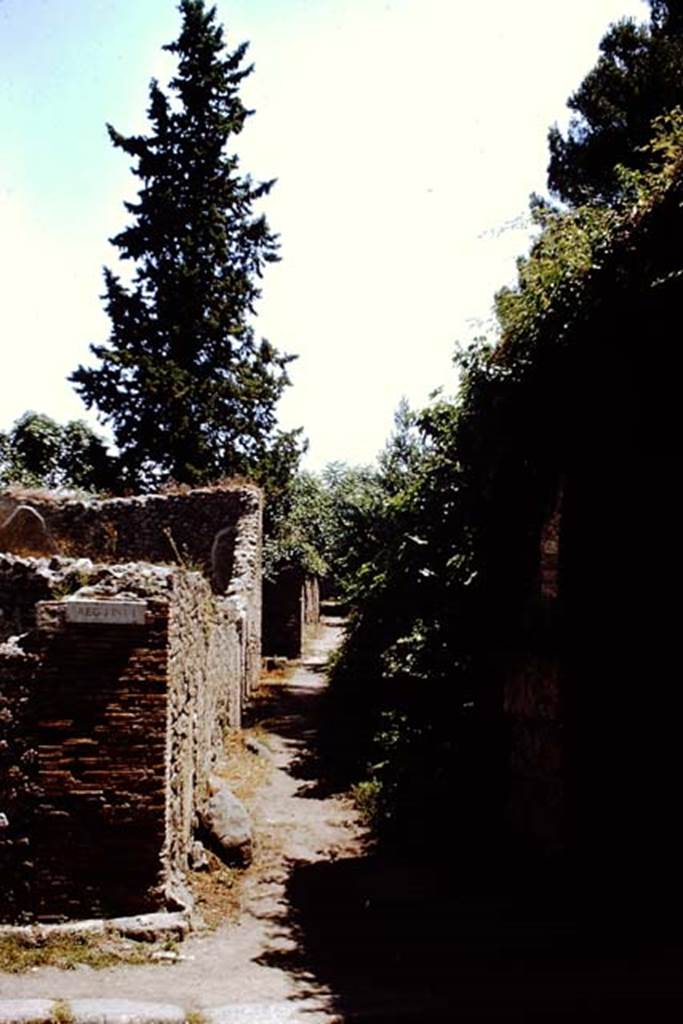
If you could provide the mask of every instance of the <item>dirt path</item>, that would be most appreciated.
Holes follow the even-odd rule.
[[[287,898],[287,887],[296,868],[357,856],[362,850],[362,832],[349,799],[338,796],[316,797],[311,782],[299,779],[297,768],[307,755],[316,714],[325,685],[323,666],[330,650],[338,643],[340,628],[337,620],[327,620],[309,646],[301,664],[284,681],[270,687],[259,737],[268,752],[265,784],[252,795],[250,810],[260,848],[254,868],[248,872],[243,884],[241,914],[236,922],[223,924],[214,932],[192,936],[182,946],[180,962],[96,970],[82,966],[68,972],[45,966],[23,975],[0,975],[0,998],[103,999],[133,999],[176,1004],[195,1011],[221,1007],[220,1021],[261,1024],[304,1020],[312,1024],[326,1024],[337,1019],[332,992],[311,974],[288,962],[298,948],[297,926]]]
[[[182,945],[180,962],[96,970],[81,966],[69,972],[43,967],[23,975],[0,975],[0,1022],[27,1020],[13,1015],[14,999],[69,1000],[77,1024],[175,1024],[204,1021],[214,1024],[427,1024],[445,1021],[538,1022],[680,1020],[683,1013],[683,950],[677,917],[672,917],[665,933],[629,920],[629,903],[604,905],[601,893],[555,876],[556,867],[512,858],[493,849],[480,863],[460,856],[458,831],[445,846],[430,845],[421,864],[406,855],[373,855],[365,848],[363,832],[347,798],[323,793],[311,754],[325,682],[322,664],[338,638],[338,625],[328,622],[292,676],[266,687],[265,700],[258,705],[256,734],[270,753],[265,759],[250,754],[254,775],[246,789],[258,839],[256,861],[243,878],[240,913],[211,932],[195,934]],[[103,1010],[104,1001],[131,1000],[145,1007],[133,1015],[123,1007]],[[456,803],[443,810],[457,823]],[[49,1003],[43,1021],[53,1021]],[[166,1016],[153,1008],[165,1005]]]

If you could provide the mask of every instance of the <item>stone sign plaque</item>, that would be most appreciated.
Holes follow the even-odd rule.
[[[124,601],[79,601],[65,602],[66,612],[66,622],[82,624],[87,623],[109,625],[144,625],[145,621],[146,602]]]

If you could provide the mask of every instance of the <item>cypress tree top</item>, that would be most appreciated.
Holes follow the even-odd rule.
[[[128,486],[148,485],[167,478],[196,484],[236,473],[265,479],[297,460],[296,437],[276,430],[275,406],[288,381],[285,367],[291,357],[281,354],[265,340],[257,341],[250,324],[265,263],[276,260],[278,244],[264,217],[253,214],[252,205],[269,192],[273,182],[257,183],[241,173],[232,144],[250,114],[239,97],[239,86],[253,68],[243,64],[247,43],[226,52],[222,27],[215,22],[215,8],[206,9],[204,0],[180,0],[182,26],[178,39],[164,48],[177,56],[177,70],[166,93],[152,80],[148,112],[150,134],[126,137],[108,125],[112,144],[134,158],[132,170],[141,183],[137,202],[126,203],[132,223],[110,241],[135,266],[130,285],[106,268],[104,301],[112,323],[108,343],[91,346],[100,365],[77,368],[71,379],[89,408],[94,405],[112,426]]]

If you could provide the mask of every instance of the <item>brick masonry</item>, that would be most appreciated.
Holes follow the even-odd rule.
[[[563,664],[557,645],[557,623],[560,588],[560,542],[562,507],[562,491],[560,487],[554,507],[549,511],[541,530],[538,551],[538,571],[533,609],[532,649],[506,659],[503,702],[509,740],[509,787],[507,816],[515,834],[534,846],[550,851],[563,848],[567,834],[567,794],[566,715]]]
[[[166,554],[162,538],[167,524],[184,565],[160,565],[137,561],[120,565],[90,559],[97,552],[94,538],[115,535],[96,518],[97,505],[61,504],[53,517],[43,502],[39,511],[61,550],[70,549],[72,557],[0,557],[0,717],[0,809],[9,825],[0,829],[0,867],[4,884],[0,916],[9,921],[51,921],[80,916],[125,914],[184,904],[187,898],[185,879],[194,830],[226,727],[239,725],[243,702],[253,687],[260,656],[260,494],[250,487],[243,492],[204,492],[172,497],[167,516],[158,501],[148,502],[154,527],[145,526],[152,557]],[[116,522],[116,543],[106,548],[106,556],[141,554],[141,538],[125,524],[125,507],[142,523],[145,498],[100,503],[105,524]],[[207,517],[201,521],[202,499],[206,498]],[[192,557],[202,571],[187,566]],[[187,522],[180,514],[187,500]],[[13,631],[26,634],[11,641]],[[101,621],[92,621],[93,607]]]

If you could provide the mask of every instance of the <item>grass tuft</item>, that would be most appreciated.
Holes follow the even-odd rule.
[[[51,1012],[51,1017],[54,1024],[75,1024],[75,1017],[71,1008],[67,1002],[63,1000],[57,1000],[53,1005]]]
[[[22,973],[37,967],[51,966],[66,970],[74,969],[82,964],[98,970],[122,964],[142,964],[148,962],[155,947],[142,947],[138,944],[118,937],[75,935],[70,936],[3,936],[0,940],[0,972],[13,973]]]

